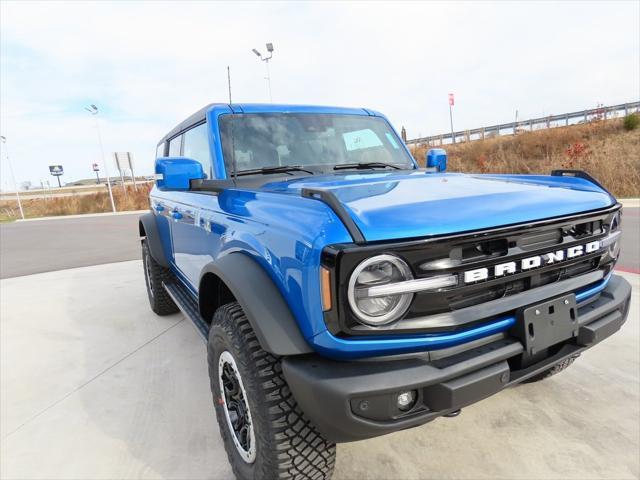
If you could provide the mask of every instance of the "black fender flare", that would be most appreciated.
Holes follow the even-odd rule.
[[[139,221],[139,231],[140,237],[146,237],[150,253],[154,260],[164,267],[169,269],[169,264],[165,256],[158,230],[155,215],[150,212],[140,216]]]
[[[239,252],[235,252],[226,255],[214,262],[209,263],[202,271],[200,282],[207,273],[212,273],[219,277],[226,285],[242,307],[263,349],[270,353],[280,356],[297,355],[313,352],[301,333],[297,322],[281,293],[272,280],[260,265],[247,255]]]

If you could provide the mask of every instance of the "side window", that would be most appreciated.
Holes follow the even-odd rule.
[[[205,123],[188,130],[184,134],[183,156],[194,159],[201,163],[204,172],[207,178],[212,178],[211,169],[212,165],[208,139],[208,131],[207,124]]]
[[[170,140],[169,145],[169,156],[171,157],[175,157],[180,156],[181,144],[182,135],[180,135]]]
[[[163,142],[157,146],[156,154],[156,158],[160,158],[165,156],[164,153],[165,142]]]

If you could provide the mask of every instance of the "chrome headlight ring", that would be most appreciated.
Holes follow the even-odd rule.
[[[612,237],[612,241],[608,247],[608,255],[616,261],[620,253],[620,242],[619,242],[621,223],[621,212],[619,211],[614,214],[609,224],[608,233],[608,237]]]
[[[405,261],[396,256],[388,254],[380,254],[365,260],[358,265],[351,275],[348,287],[348,301],[353,313],[361,323],[371,326],[382,326],[397,320],[406,312],[413,298],[414,293],[400,293],[383,296],[377,296],[373,297],[368,295],[369,288],[396,283],[413,279],[411,270]],[[372,309],[379,306],[380,314],[372,314]],[[367,312],[363,302],[373,303]],[[360,278],[364,276],[370,276],[369,280]],[[383,276],[388,275],[385,283]],[[389,271],[382,271],[383,266]],[[376,265],[380,266],[376,272]]]
[[[402,259],[392,254],[380,254],[365,260],[358,265],[351,275],[348,286],[348,300],[352,311],[359,321],[365,325],[377,327],[389,324],[402,317],[408,309],[414,297],[415,293],[423,291],[436,291],[440,289],[457,285],[458,279],[456,275],[443,275],[425,278],[414,279],[410,266]]]

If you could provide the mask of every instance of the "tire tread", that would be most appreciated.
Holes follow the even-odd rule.
[[[148,256],[150,260],[151,279],[155,289],[154,293],[152,296],[147,285],[147,291],[151,308],[157,315],[164,316],[176,313],[180,310],[168,293],[162,286],[163,282],[169,282],[175,279],[173,274],[169,269],[162,266],[150,255],[149,248],[145,238],[142,242],[143,266],[145,278],[147,274],[145,263],[145,258]]]
[[[335,444],[327,441],[310,421],[304,415],[294,398],[282,373],[280,359],[263,350],[241,307],[236,301],[220,307],[215,313],[209,340],[209,369],[213,392],[214,386],[217,357],[212,347],[212,338],[217,326],[225,331],[227,338],[231,340],[235,351],[240,353],[239,358],[234,354],[236,362],[243,363],[247,369],[255,371],[257,382],[243,381],[247,390],[256,387],[253,392],[265,407],[255,412],[252,405],[252,417],[266,412],[267,431],[256,431],[256,437],[260,436],[257,447],[267,451],[263,458],[260,470],[254,472],[254,478],[301,479],[323,480],[331,477],[335,463]],[[220,408],[216,405],[216,410],[226,449],[234,472],[237,478],[247,478],[235,460],[235,446],[227,433],[224,415],[219,413]]]

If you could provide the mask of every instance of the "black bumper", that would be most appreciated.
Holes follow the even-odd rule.
[[[542,372],[566,358],[575,356],[619,330],[627,318],[632,287],[621,277],[613,275],[605,289],[599,294],[578,305],[578,335],[533,356],[526,352],[522,342],[515,337],[503,334],[455,348],[445,352],[362,361],[340,362],[313,355],[286,357],[283,361],[283,372],[297,401],[305,413],[328,439],[335,442],[346,442],[369,438],[420,425],[476,402]],[[395,404],[398,393],[412,390],[417,392],[416,405],[408,412],[401,412]]]

